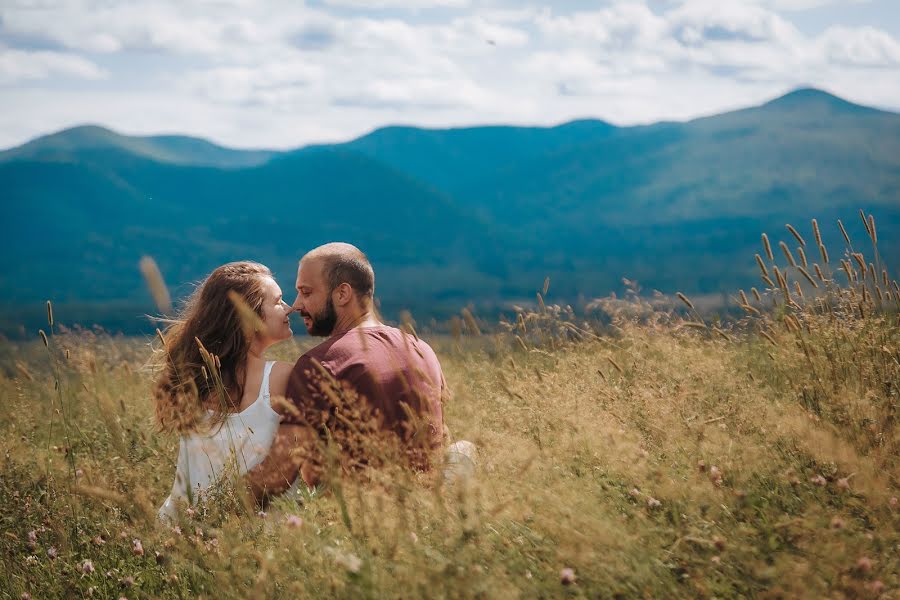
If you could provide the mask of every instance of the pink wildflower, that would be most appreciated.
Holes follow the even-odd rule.
[[[560,572],[560,580],[563,585],[569,585],[575,583],[576,579],[576,574],[572,568],[563,568]]]

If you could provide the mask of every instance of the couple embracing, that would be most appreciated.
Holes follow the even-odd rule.
[[[176,519],[179,508],[191,505],[228,474],[242,478],[258,500],[320,483],[330,459],[341,469],[371,468],[386,460],[401,460],[414,469],[429,470],[440,456],[443,440],[442,404],[449,392],[438,359],[428,344],[409,333],[382,323],[374,313],[374,272],[365,254],[350,244],[330,243],[308,252],[300,262],[296,281],[297,297],[292,307],[286,303],[268,267],[252,262],[229,263],[214,270],[189,299],[180,318],[163,335],[164,367],[154,391],[157,421],[162,430],[181,434],[175,480],[171,493],[158,512],[162,520]],[[309,334],[328,338],[292,363],[264,360],[266,348],[291,336],[290,314],[300,315]],[[468,446],[453,448],[469,455]]]

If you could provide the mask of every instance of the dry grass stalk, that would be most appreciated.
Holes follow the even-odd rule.
[[[829,264],[829,256],[826,247],[820,243],[819,248],[819,249],[822,259],[825,264]]]
[[[877,233],[875,225],[874,216],[870,214],[868,218],[869,229],[869,233],[872,241],[874,245],[877,245]]]
[[[249,305],[240,294],[233,290],[229,290],[227,294],[229,299],[235,308],[241,323],[245,336],[249,339],[253,339],[258,332],[265,331],[265,325],[262,320],[254,310]]]
[[[812,219],[812,226],[815,238],[817,245],[821,245],[823,244],[818,224],[816,219]]]
[[[801,300],[805,298],[804,297],[799,281],[794,281],[794,283],[795,291],[797,295]]]
[[[607,356],[607,359],[612,366],[621,374],[625,373],[624,372],[622,368],[611,356]]]
[[[692,310],[695,310],[694,306],[690,300],[681,292],[677,292],[676,295],[686,306]]]
[[[761,296],[757,288],[753,287],[750,289],[754,296],[757,301],[761,302],[762,300]]]
[[[744,290],[740,289],[739,294],[741,298],[742,304],[747,305],[749,305],[749,302]]]
[[[814,288],[818,289],[818,285],[809,274],[806,269],[802,267],[798,267],[799,272],[801,273]]]
[[[140,259],[139,266],[140,270],[144,277],[158,310],[163,314],[170,314],[172,310],[171,298],[167,287],[164,281],[160,270],[156,262],[152,257],[145,256]]]
[[[797,250],[801,260],[800,262],[804,268],[808,268],[808,261],[804,250],[802,246],[801,246],[797,248]]]
[[[777,287],[775,283],[768,276],[764,275],[763,274],[762,278],[765,283],[767,283],[770,289]]]
[[[821,270],[819,266],[819,265],[814,263],[814,268],[816,275],[819,279],[820,281],[824,282],[826,281],[822,271]]]
[[[786,224],[786,227],[789,231],[798,241],[802,247],[806,245],[805,241],[796,229],[790,224]]]
[[[774,261],[774,258],[767,234],[763,233],[761,237],[764,247],[767,256],[770,261]]]
[[[840,219],[838,219],[838,225],[847,245],[852,246],[849,236]]]
[[[718,335],[728,342],[732,342],[733,340],[729,335],[722,330],[717,327],[713,327],[713,331]]]
[[[888,275],[886,269],[882,269],[882,279],[883,285],[887,288],[889,288],[889,280]]]
[[[769,277],[769,273],[764,262],[762,258],[759,254],[756,254],[755,257],[761,271],[763,277]]]
[[[859,209],[859,214],[865,228],[867,234],[872,238],[872,231],[871,233],[869,222],[865,215],[864,211],[861,209]]]
[[[772,345],[777,347],[778,345],[776,341],[770,334],[765,331],[761,330],[760,333],[764,338],[772,344]]]
[[[465,323],[470,332],[477,336],[481,336],[481,331],[471,312],[467,308],[463,308],[461,312]]]
[[[785,242],[781,241],[779,245],[788,262],[791,266],[796,267],[797,265],[793,256]]]
[[[546,296],[548,292],[550,283],[550,278],[551,277],[547,276],[544,281],[542,291],[542,295]]]
[[[46,302],[48,326],[52,329],[54,323],[54,318],[53,313],[52,304],[50,300]]]
[[[39,336],[40,336],[45,347],[49,347],[49,341],[47,336],[45,332],[41,329],[40,331],[39,329]]]
[[[537,292],[536,296],[539,308],[542,312],[546,309],[546,307],[542,294],[538,293]]]
[[[748,304],[743,304],[742,303],[741,308],[747,312],[750,313],[757,315],[761,315],[760,311],[754,307]]]

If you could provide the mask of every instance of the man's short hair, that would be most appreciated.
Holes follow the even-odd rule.
[[[370,299],[374,296],[375,281],[373,268],[365,254],[355,246],[347,243],[334,242],[317,247],[306,254],[301,261],[313,259],[321,262],[323,275],[329,286],[329,293],[335,289],[343,283],[347,283],[356,292],[360,298],[366,297]]]

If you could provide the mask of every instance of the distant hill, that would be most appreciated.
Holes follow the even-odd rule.
[[[495,126],[449,129],[386,127],[347,143],[281,152],[230,150],[199,139],[174,136],[128,137],[94,126],[72,128],[0,153],[0,176],[3,262],[0,266],[0,300],[5,313],[0,331],[14,332],[22,321],[31,328],[42,313],[40,302],[48,297],[72,307],[72,319],[97,320],[125,329],[141,326],[136,314],[153,311],[135,265],[142,254],[154,255],[178,295],[221,262],[249,257],[272,265],[284,289],[291,289],[297,259],[306,250],[327,240],[348,240],[367,250],[378,272],[377,294],[389,316],[405,306],[423,317],[447,315],[470,301],[482,307],[530,298],[546,275],[552,276],[551,296],[567,302],[620,290],[623,276],[662,291],[717,294],[756,283],[755,254],[762,230],[795,246],[783,226],[789,222],[807,232],[809,218],[817,217],[834,249],[840,241],[833,221],[841,217],[856,240],[863,239],[857,208],[877,215],[881,254],[889,265],[900,269],[900,115],[856,105],[818,90],[804,89],[755,107],[688,122],[622,128],[589,119],[547,128]]]
[[[40,160],[71,160],[77,162],[93,157],[103,159],[111,156],[116,152],[165,163],[196,166],[209,166],[227,168],[255,166],[265,162],[278,153],[266,150],[237,150],[218,146],[206,140],[194,137],[170,135],[152,136],[125,136],[100,126],[86,125],[72,128],[38,138],[18,147],[0,153],[0,161],[31,159]]]

